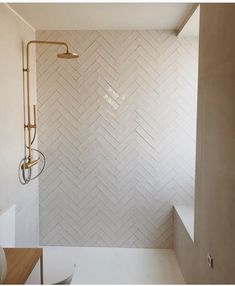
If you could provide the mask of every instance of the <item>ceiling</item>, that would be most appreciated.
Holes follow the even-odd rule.
[[[37,30],[69,30],[118,29],[177,29],[184,19],[193,4],[189,3],[15,3],[11,3],[10,6],[33,27]]]

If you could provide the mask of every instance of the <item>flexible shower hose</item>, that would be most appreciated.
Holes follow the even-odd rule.
[[[43,164],[41,169],[38,174],[32,177],[32,171],[30,167],[26,175],[26,170],[25,168],[21,168],[22,164],[24,164],[27,162],[27,158],[25,156],[20,162],[18,172],[18,176],[21,184],[24,185],[28,184],[30,181],[35,179],[39,177],[43,171],[45,167],[46,161],[45,155],[40,151],[37,149],[32,148],[32,150],[40,154],[38,158],[39,161],[42,157]],[[33,138],[30,144],[32,145],[34,143],[36,136],[36,129],[34,132]],[[29,149],[29,146],[26,145],[26,148]],[[22,171],[22,175],[21,177],[21,173]]]

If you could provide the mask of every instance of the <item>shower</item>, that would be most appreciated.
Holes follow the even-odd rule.
[[[60,45],[64,46],[66,50],[62,53],[57,54],[57,57],[63,59],[74,59],[79,57],[79,54],[69,52],[68,46],[66,42],[32,40],[28,42],[26,48],[26,68],[23,68],[23,84],[25,84],[25,72],[26,74],[26,90],[25,87],[23,91],[24,105],[24,158],[20,161],[19,168],[19,179],[22,184],[27,184],[32,180],[37,178],[41,174],[44,169],[45,165],[45,157],[43,153],[37,149],[33,148],[33,144],[35,140],[36,136],[37,123],[36,122],[36,107],[37,106],[33,105],[33,117],[34,119],[32,124],[31,119],[31,115],[30,92],[30,84],[29,71],[30,73],[29,64],[29,49],[31,44],[39,44]],[[40,171],[36,175],[32,176],[32,167],[40,162],[40,158],[42,161],[42,166]],[[35,152],[39,155],[35,159],[32,152]],[[33,130],[33,134],[31,133]]]

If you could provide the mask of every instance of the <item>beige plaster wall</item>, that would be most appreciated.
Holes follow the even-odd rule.
[[[187,282],[200,283],[235,283],[235,167],[235,34],[234,30],[235,24],[235,4],[201,4],[201,11],[199,47],[199,73],[198,106],[197,143],[196,170],[195,224],[195,240],[194,244],[179,245],[179,240],[185,239],[185,235],[182,231],[182,225],[175,233],[175,246],[182,269]],[[213,257],[214,266],[211,270],[207,264],[207,253]],[[191,256],[191,264],[186,260]]]
[[[199,78],[198,101],[198,118],[196,180],[195,238],[198,243],[201,250],[199,256],[201,261],[205,259],[205,252],[209,252],[213,256],[215,266],[221,274],[217,277],[214,270],[211,274],[211,279],[216,278],[223,282],[235,282],[235,193],[235,33],[234,29],[235,25],[235,4],[203,4],[201,8],[201,18],[199,54]]]

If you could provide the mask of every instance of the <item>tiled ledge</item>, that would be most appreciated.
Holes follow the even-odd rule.
[[[175,210],[180,218],[191,239],[194,241],[194,208],[193,206],[177,205],[173,207],[175,208]]]

